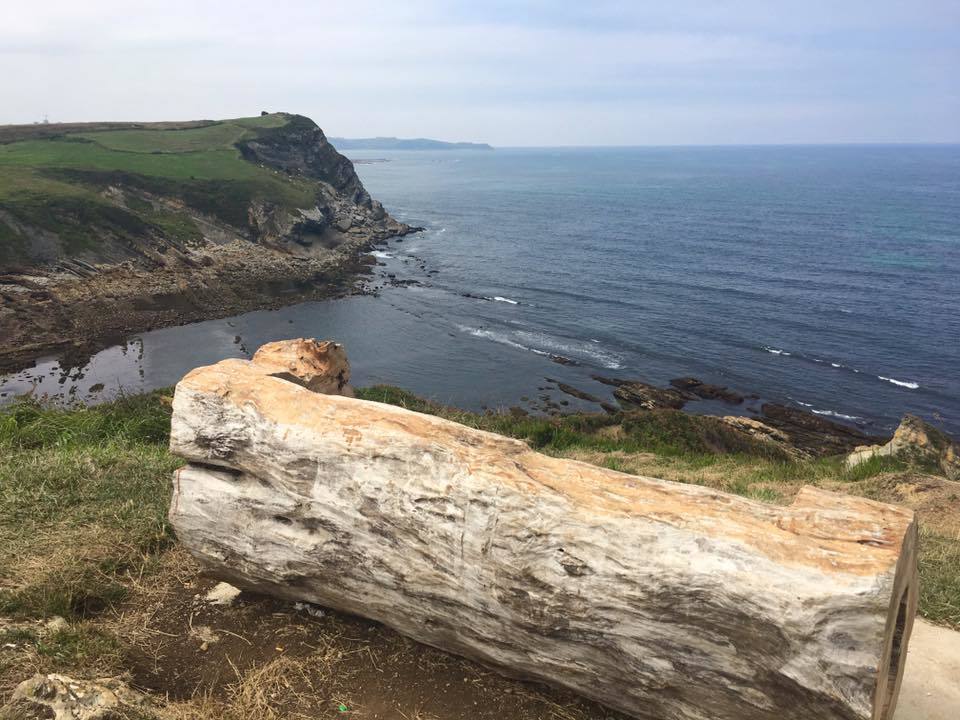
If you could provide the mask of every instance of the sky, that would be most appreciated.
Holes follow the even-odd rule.
[[[361,0],[159,1],[116,0],[5,0],[0,25],[0,124],[38,121],[167,120],[251,116],[262,110],[296,112],[313,118],[329,135],[422,137],[487,142],[498,146],[734,144],[960,141],[960,0],[656,0],[521,1]]]

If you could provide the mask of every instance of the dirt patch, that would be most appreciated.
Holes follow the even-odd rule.
[[[230,606],[212,604],[204,598],[218,580],[203,576],[181,549],[168,553],[167,568],[130,598],[114,620],[114,629],[127,645],[123,661],[132,687],[169,700],[163,715],[174,718],[354,718],[369,720],[625,720],[623,716],[559,690],[504,677],[492,669],[413,641],[377,623],[313,606],[297,607],[292,603],[242,592]]]

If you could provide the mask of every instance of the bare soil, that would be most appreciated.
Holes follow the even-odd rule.
[[[365,720],[624,720],[624,716],[563,691],[509,678],[476,663],[416,643],[377,623],[321,608],[298,609],[291,603],[243,592],[229,607],[212,604],[203,599],[217,581],[203,576],[181,549],[167,554],[168,571],[129,601],[109,624],[128,644],[123,659],[131,686],[168,700],[166,712],[181,718],[195,712],[233,713],[232,717],[256,717],[259,712],[290,718],[361,718]]]

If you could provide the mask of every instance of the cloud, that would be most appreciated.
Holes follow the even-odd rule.
[[[895,0],[707,3],[679,0],[668,3],[607,2],[583,3],[546,2],[447,3],[438,0],[326,2],[291,0],[268,3],[185,2],[143,3],[104,0],[80,3],[51,0],[9,8],[0,31],[0,70],[5,80],[0,122],[30,122],[47,113],[53,120],[152,119],[250,115],[264,108],[308,113],[334,135],[423,135],[509,144],[581,144],[870,141],[882,139],[928,141],[958,140],[960,98],[953,78],[960,63],[960,13],[956,2],[901,3]]]

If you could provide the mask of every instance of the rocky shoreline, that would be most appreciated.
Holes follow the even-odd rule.
[[[57,355],[65,366],[83,365],[92,354],[135,333],[361,291],[356,280],[377,261],[364,253],[386,240],[421,230],[396,220],[365,190],[350,160],[338,153],[315,123],[306,117],[279,113],[234,144],[239,156],[228,167],[240,178],[205,181],[192,177],[178,180],[119,171],[60,169],[58,177],[86,199],[82,205],[44,194],[39,198],[49,210],[37,217],[23,202],[0,203],[0,228],[15,235],[17,243],[0,248],[9,252],[0,265],[0,374],[25,368],[41,357]],[[55,138],[80,130],[96,133],[102,126],[49,126]],[[137,126],[154,132],[190,132],[194,125],[187,122],[172,129],[166,124]],[[33,138],[34,129],[8,128],[11,141]],[[77,231],[84,232],[84,242],[76,242]]]
[[[870,435],[857,428],[832,421],[805,410],[771,402],[761,403],[757,416],[739,415],[703,415],[728,427],[769,444],[788,457],[795,459],[821,457],[850,453],[860,447],[883,445],[890,441],[890,436]],[[746,395],[726,387],[707,383],[692,377],[677,378],[670,381],[670,387],[663,388],[635,379],[612,378],[592,374],[592,380],[614,387],[613,396],[620,407],[614,407],[600,399],[566,383],[557,383],[557,390],[573,397],[598,404],[608,413],[621,411],[682,412],[688,403],[704,400],[720,401],[734,408],[743,405],[745,399],[760,400],[757,394]],[[555,414],[560,411],[555,408],[547,408],[548,413]]]
[[[308,301],[339,297],[366,291],[358,281],[368,275],[377,260],[366,253],[388,238],[418,232],[421,228],[394,223],[379,231],[358,233],[325,256],[304,257],[240,240],[222,245],[208,245],[171,254],[167,263],[148,268],[131,263],[99,265],[74,264],[71,269],[0,275],[0,338],[0,372],[7,373],[26,368],[41,357],[59,355],[66,365],[81,366],[93,354],[136,333]]]

